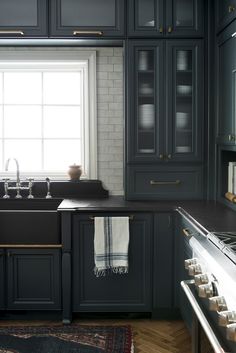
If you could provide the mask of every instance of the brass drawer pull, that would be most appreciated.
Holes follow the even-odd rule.
[[[19,30],[0,30],[0,35],[3,34],[9,34],[14,35],[14,34],[23,36],[25,35],[23,31]]]
[[[163,33],[163,28],[164,27],[160,26],[159,31],[159,33]]]
[[[191,231],[190,233],[189,229],[185,228],[182,229],[184,235],[188,238],[191,238],[192,236]]]
[[[53,248],[62,248],[62,244],[0,244],[0,248],[22,248],[22,249],[26,248],[41,249],[48,248],[46,249]]]
[[[85,35],[83,34],[88,35],[95,35],[102,36],[103,34],[103,32],[101,31],[73,31],[73,35],[75,36],[80,35]]]
[[[161,181],[151,180],[150,183],[152,185],[180,185],[181,183],[181,181],[180,180],[172,181]]]
[[[134,220],[134,215],[127,216],[129,217],[129,220]],[[94,220],[96,216],[89,216],[89,219],[94,221]],[[99,216],[98,215],[98,217],[99,217]],[[115,216],[114,215],[114,217],[115,217]],[[125,217],[125,216],[124,215],[124,217]]]
[[[168,33],[171,33],[173,29],[172,30],[172,26],[169,26],[168,29]]]

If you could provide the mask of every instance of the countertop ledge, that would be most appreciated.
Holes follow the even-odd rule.
[[[58,207],[58,211],[63,212],[73,211],[77,212],[150,212],[156,213],[157,212],[169,212],[176,211],[178,207],[181,207],[209,232],[216,231],[229,231],[236,232],[236,215],[235,211],[220,203],[212,201],[203,201],[199,200],[193,201],[173,200],[167,201],[127,201],[121,196],[111,196],[104,199],[64,199]]]

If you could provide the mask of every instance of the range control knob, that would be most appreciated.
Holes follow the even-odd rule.
[[[226,302],[223,296],[216,296],[209,299],[209,309],[212,311],[224,311],[228,309],[227,306]]]
[[[195,285],[198,286],[203,284],[207,284],[209,282],[209,278],[207,274],[199,274],[194,276]]]
[[[186,259],[184,263],[185,269],[188,270],[190,265],[198,264],[197,263],[197,259],[196,258],[192,258],[190,259]]]
[[[227,326],[227,328],[226,332],[227,338],[228,340],[236,342],[236,323],[232,324],[231,324]]]
[[[219,325],[225,327],[230,324],[235,323],[236,323],[236,311],[223,311],[219,313]]]
[[[202,273],[202,270],[200,265],[198,264],[193,264],[195,265],[190,265],[188,269],[188,272],[190,276],[194,276]]]
[[[213,297],[214,293],[214,291],[213,287],[211,283],[207,284],[204,284],[199,286],[198,289],[198,293],[200,297],[204,298],[208,298]]]

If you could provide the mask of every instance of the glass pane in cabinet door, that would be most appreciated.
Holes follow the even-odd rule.
[[[154,82],[154,50],[138,50],[138,76],[137,99],[137,110],[138,122],[137,126],[138,130],[138,153],[154,153],[155,147],[155,114],[154,89],[155,91]]]
[[[176,5],[176,12],[175,10],[176,15],[175,24],[177,27],[192,27],[194,24],[194,0],[176,0],[175,7]]]
[[[176,57],[176,88],[175,86],[176,94],[175,93],[176,100],[175,105],[176,109],[175,114],[176,140],[176,153],[188,153],[192,152],[193,148],[193,82],[192,59],[192,50],[177,50]]]
[[[141,27],[153,27],[156,25],[155,20],[154,13],[155,15],[155,0],[139,0],[137,1],[138,5],[138,26]]]

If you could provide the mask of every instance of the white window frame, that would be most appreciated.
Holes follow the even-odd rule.
[[[59,64],[65,62],[78,67],[80,61],[86,62],[86,70],[84,70],[85,79],[84,92],[84,110],[83,129],[84,143],[85,147],[83,153],[84,167],[82,178],[97,179],[97,113],[96,90],[96,51],[82,49],[72,47],[74,48],[53,48],[23,48],[25,49],[11,48],[7,49],[0,48],[0,70],[14,68],[14,63],[17,68],[17,63],[21,61],[25,63],[34,61],[37,62],[55,62]],[[68,179],[67,170],[64,173],[47,171],[43,172],[35,172],[36,175],[32,175],[32,172],[25,172],[20,170],[22,178],[33,177],[39,180],[49,175],[52,179],[59,180]],[[5,171],[1,172],[1,177],[15,177],[15,173]]]

